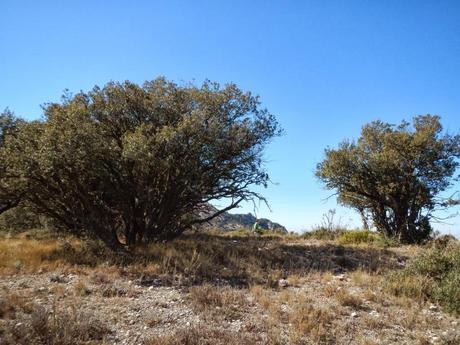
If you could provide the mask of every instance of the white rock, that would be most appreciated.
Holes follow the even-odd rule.
[[[376,317],[379,317],[380,316],[378,312],[374,310],[373,310],[369,312],[369,315]]]
[[[285,288],[289,286],[289,284],[288,280],[284,279],[280,279],[278,282],[278,285],[281,287]]]
[[[439,308],[435,305],[434,304],[430,305],[429,310],[432,311],[437,311],[438,309]]]
[[[353,318],[354,318],[358,317],[358,313],[354,312],[353,312],[349,315]]]

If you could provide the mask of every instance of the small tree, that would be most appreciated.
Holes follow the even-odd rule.
[[[443,134],[439,116],[424,115],[413,118],[413,128],[406,121],[397,126],[377,121],[364,126],[357,142],[347,141],[342,142],[337,149],[325,149],[325,159],[317,165],[316,176],[330,189],[336,190],[339,202],[358,211],[362,217],[366,228],[370,219],[376,228],[387,236],[396,237],[405,242],[416,242],[427,238],[431,231],[430,220],[437,209],[445,207],[457,202],[440,198],[439,195],[449,187],[459,164],[460,150],[460,136]]]
[[[1,180],[10,186],[17,186],[17,196],[37,212],[53,219],[62,227],[77,234],[87,233],[98,237],[112,248],[121,248],[120,236],[124,237],[124,242],[131,246],[140,241],[167,240],[179,235],[186,229],[209,220],[247,200],[264,197],[248,189],[252,185],[267,185],[268,177],[262,166],[262,153],[265,146],[280,130],[274,117],[260,106],[258,98],[243,92],[232,84],[221,88],[218,84],[207,82],[200,87],[178,85],[161,78],[139,86],[130,82],[107,84],[104,88],[95,87],[92,91],[71,96],[65,95],[61,103],[48,104],[44,108],[43,121],[20,122],[13,135],[6,135],[0,151],[2,166]],[[219,199],[230,200],[229,205],[221,210],[209,214],[208,202]]]

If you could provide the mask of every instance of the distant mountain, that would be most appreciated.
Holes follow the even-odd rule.
[[[218,228],[225,231],[229,231],[242,229],[252,230],[253,226],[257,219],[254,215],[250,213],[246,214],[233,214],[226,212],[211,220],[208,226]],[[264,218],[259,218],[259,224],[262,229],[270,231],[279,231],[287,233],[287,229],[283,226],[268,219]],[[217,208],[211,207],[211,212],[217,211]]]

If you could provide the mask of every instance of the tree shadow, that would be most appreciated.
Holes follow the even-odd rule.
[[[246,287],[255,284],[264,284],[275,287],[279,279],[294,275],[303,276],[313,272],[328,272],[335,274],[358,270],[375,273],[400,267],[400,262],[407,259],[391,251],[371,246],[344,246],[329,242],[314,243],[301,240],[296,242],[290,242],[278,236],[268,237],[236,237],[200,234],[185,236],[169,243],[148,246],[149,250],[140,251],[137,258],[146,266],[153,263],[160,264],[158,272],[152,273],[142,272],[142,269],[131,272],[141,285],[147,286],[154,285],[192,285],[206,283],[239,287]]]

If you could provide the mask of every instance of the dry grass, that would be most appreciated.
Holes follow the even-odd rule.
[[[201,313],[205,313],[205,316],[209,318],[222,318],[226,320],[233,320],[239,318],[245,308],[245,306],[248,302],[243,291],[229,287],[216,287],[209,284],[204,284],[197,286],[193,286],[190,290],[189,296],[192,308],[196,311]]]
[[[4,291],[0,300],[0,305],[2,316],[4,322],[0,324],[0,343],[3,345],[69,345],[73,344],[80,345],[94,343],[102,344],[105,343],[104,339],[108,332],[107,327],[91,315],[84,313],[76,308],[77,303],[66,305],[60,305],[56,302],[48,309],[41,305],[35,303],[29,298]]]
[[[300,290],[292,290],[288,289],[275,293],[271,290],[259,286],[255,286],[250,289],[250,292],[259,306],[267,313],[268,319],[263,321],[269,325],[272,339],[275,343],[286,344],[317,344],[336,343],[336,337],[339,327],[333,323],[337,316],[336,310],[331,309],[331,304],[325,304],[319,307],[316,303],[315,298],[306,294]]]
[[[74,292],[76,296],[86,296],[92,293],[91,289],[88,286],[86,282],[82,280],[80,280],[76,282],[74,286]]]
[[[187,327],[182,327],[176,330],[171,334],[154,337],[146,341],[144,345],[221,345],[238,344],[253,345],[258,344],[275,345],[275,343],[268,341],[262,342],[261,337],[244,332],[237,332],[216,327],[209,324],[200,324]]]
[[[346,247],[330,243],[312,244],[295,236],[294,242],[280,236],[244,237],[235,237],[216,235],[186,235],[174,241],[162,244],[153,244],[138,248],[129,256],[121,257],[115,256],[97,243],[85,242],[71,238],[59,241],[51,238],[46,238],[39,241],[25,236],[7,239],[0,239],[0,274],[6,275],[21,272],[29,272],[63,270],[85,270],[90,271],[98,267],[103,267],[103,272],[111,271],[115,274],[125,273],[137,277],[141,276],[145,282],[160,278],[163,284],[195,285],[207,282],[211,283],[224,282],[232,286],[245,287],[255,284],[261,284],[274,287],[281,278],[289,278],[293,285],[300,284],[303,278],[313,272],[332,272],[362,270],[368,272],[385,270],[394,267],[396,255],[391,252],[371,247]]]
[[[346,289],[344,288],[340,288],[342,289],[337,290],[335,296],[340,305],[344,306],[351,307],[354,309],[360,309],[362,305],[363,301],[362,298],[351,293]]]
[[[55,260],[49,261],[44,258],[58,248],[59,243],[56,239],[40,240],[29,239],[22,237],[24,238],[0,239],[0,273],[5,275],[12,274],[22,271],[27,272],[33,272],[40,269],[53,270],[59,268],[62,264],[62,260]]]
[[[42,286],[5,284],[19,289],[0,293],[0,344],[26,344],[21,334],[27,335],[31,340],[27,344],[45,344],[43,334],[47,334],[48,344],[103,344],[114,339],[104,326],[113,322],[125,322],[124,332],[132,327],[141,333],[149,335],[146,345],[202,344],[290,344],[368,344],[389,343],[389,339],[415,344],[432,340],[425,330],[445,328],[446,322],[420,310],[429,308],[421,299],[419,281],[396,281],[391,295],[380,288],[387,282],[386,273],[398,266],[405,254],[403,248],[385,250],[369,245],[338,245],[332,242],[309,241],[295,236],[289,238],[278,236],[244,236],[217,235],[188,235],[168,243],[149,245],[138,249],[130,256],[121,258],[115,257],[97,244],[90,244],[71,238],[59,241],[52,238],[17,237],[0,239],[0,275],[5,280],[22,281],[32,272],[43,272],[43,275],[33,275],[50,284],[45,290],[36,291]],[[104,307],[104,323],[95,322],[94,310],[88,307],[94,302]],[[34,299],[56,299],[55,307],[48,302],[47,310],[38,306]],[[134,317],[145,306],[138,302],[147,298],[150,309]],[[126,307],[130,319],[123,321],[126,315],[118,314]],[[288,287],[278,285],[280,279],[288,279]],[[84,311],[71,307],[80,304],[85,305]],[[404,291],[398,294],[397,287],[402,285]],[[173,299],[159,299],[172,294]],[[84,332],[80,339],[75,332]]]
[[[163,244],[153,244],[139,248],[129,257],[118,257],[96,242],[85,242],[69,237],[59,240],[44,236],[39,241],[24,234],[20,237],[0,239],[0,274],[11,274],[19,272],[31,272],[61,269],[72,267],[97,267],[102,266],[127,267],[130,273],[149,275],[173,275],[181,278],[181,283],[215,282],[216,278],[223,280],[234,286],[247,286],[251,284],[264,284],[271,285],[281,278],[291,277],[293,283],[311,272],[327,272],[362,269],[372,271],[393,267],[395,255],[390,252],[371,247],[361,248],[351,246],[346,247],[330,243],[312,244],[296,237],[294,242],[280,236],[244,237],[231,237],[227,235],[186,235],[174,241]]]
[[[25,296],[21,294],[15,293],[9,293],[5,290],[0,296],[0,319],[16,319],[16,313],[20,312],[31,313],[33,309],[30,302],[30,299]]]
[[[294,307],[289,316],[289,322],[292,326],[292,329],[290,333],[290,338],[293,344],[300,344],[305,343],[305,337],[316,343],[329,343],[335,340],[333,335],[331,322],[334,318],[334,314],[330,309],[324,308],[319,308],[307,301],[299,301]]]

